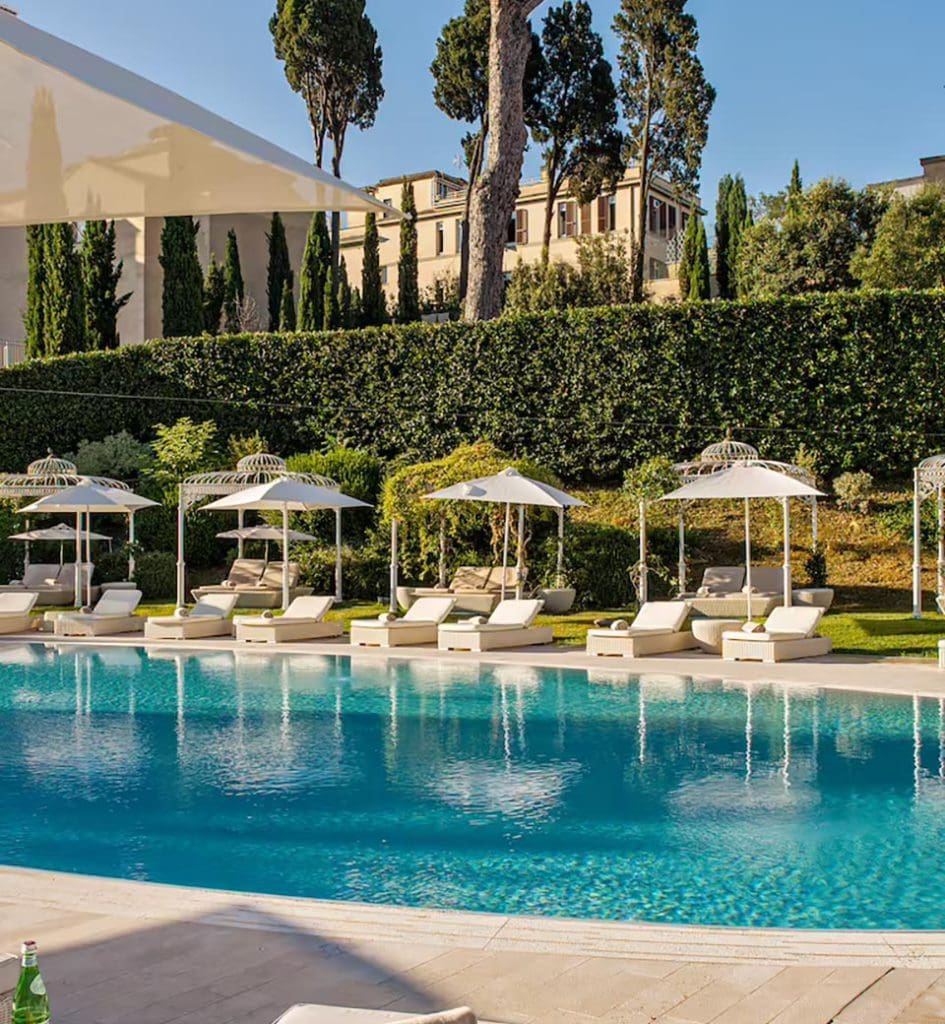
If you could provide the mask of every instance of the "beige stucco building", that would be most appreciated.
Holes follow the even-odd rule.
[[[124,345],[162,336],[162,273],[159,258],[163,218],[117,221],[118,254],[124,264],[120,291],[133,293],[130,303],[119,314],[119,332]],[[416,200],[420,289],[432,289],[437,282],[459,277],[460,227],[465,201],[465,181],[440,171],[411,175]],[[555,205],[550,257],[576,263],[578,237],[584,235],[617,232],[631,238],[640,192],[638,174],[630,169],[614,191],[583,207],[564,193]],[[229,229],[236,230],[247,294],[256,302],[259,329],[268,327],[266,287],[270,214],[199,217],[198,253],[205,268],[212,252],[222,261]],[[649,295],[658,302],[678,296],[675,272],[682,235],[695,199],[681,201],[668,184],[659,181],[651,194],[645,268]],[[26,291],[26,249],[24,229],[0,229],[0,366],[23,358],[23,313]],[[545,198],[543,182],[524,183],[510,230],[504,267],[509,274],[519,260],[534,261],[540,259]],[[396,300],[399,251],[399,222],[393,215],[379,224],[382,277],[391,304]],[[364,231],[364,215],[350,215],[341,233],[342,251],[352,286],[360,286]],[[283,215],[293,267],[300,266],[310,218],[307,214]],[[403,178],[391,178],[368,189],[391,206],[399,206]]]
[[[417,212],[419,278],[420,290],[433,289],[438,281],[459,278],[461,227],[466,195],[466,181],[436,170],[407,176],[413,186]],[[590,204],[580,205],[563,190],[554,206],[549,258],[576,264],[579,236],[617,232],[632,239],[641,192],[638,170],[629,169],[613,193],[600,196]],[[646,245],[645,273],[649,295],[657,302],[679,297],[675,274],[683,231],[697,199],[693,197],[680,198],[668,182],[657,181],[650,195],[649,226]],[[541,255],[546,193],[544,181],[523,183],[509,230],[505,262],[506,273],[511,273],[518,261],[536,262]],[[381,276],[391,304],[395,301],[398,289],[399,223],[393,216],[379,223]],[[342,233],[342,251],[352,286],[360,283],[364,234],[364,215],[352,215]],[[400,206],[404,178],[389,178],[367,189],[388,205]]]

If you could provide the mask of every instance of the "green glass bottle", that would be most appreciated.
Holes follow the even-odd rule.
[[[25,941],[22,946],[21,970],[13,998],[12,1024],[49,1024],[50,1014],[48,995],[37,963],[37,944],[32,941]]]

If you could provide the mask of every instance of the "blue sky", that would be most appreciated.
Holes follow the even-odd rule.
[[[712,207],[719,177],[726,172],[742,172],[752,193],[778,190],[786,181],[794,158],[799,157],[806,182],[828,174],[844,177],[856,184],[916,174],[921,156],[945,153],[945,71],[940,44],[945,35],[945,4],[940,0],[906,0],[898,4],[868,0],[690,0],[702,34],[701,53],[708,77],[719,91],[701,176],[703,201]],[[23,18],[155,80],[299,154],[311,153],[310,135],[302,101],[289,90],[272,50],[267,24],[275,0],[12,0]],[[462,8],[462,0],[367,0],[385,52],[385,98],[374,130],[350,135],[342,175],[357,184],[428,168],[452,170],[463,128],[442,116],[432,103],[429,67],[440,26]],[[598,26],[612,54],[614,44],[609,25],[620,0],[591,0]],[[526,155],[526,175],[538,174],[535,151]]]

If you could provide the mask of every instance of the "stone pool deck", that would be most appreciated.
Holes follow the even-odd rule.
[[[945,1017],[945,933],[756,931],[581,922],[428,911],[253,896],[5,868],[0,869],[0,950],[13,950],[24,936],[38,940],[56,1021],[65,1024],[269,1024],[288,1006],[299,1001],[417,1012],[469,1003],[482,1018],[513,1024],[826,1024],[930,1024]]]

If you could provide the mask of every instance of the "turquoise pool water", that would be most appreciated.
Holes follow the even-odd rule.
[[[496,912],[707,924],[846,928],[945,928],[945,715],[938,701],[691,682],[671,676],[632,677],[615,669],[592,673],[421,661],[219,654],[147,656],[142,650],[0,647],[0,863],[246,891]]]

